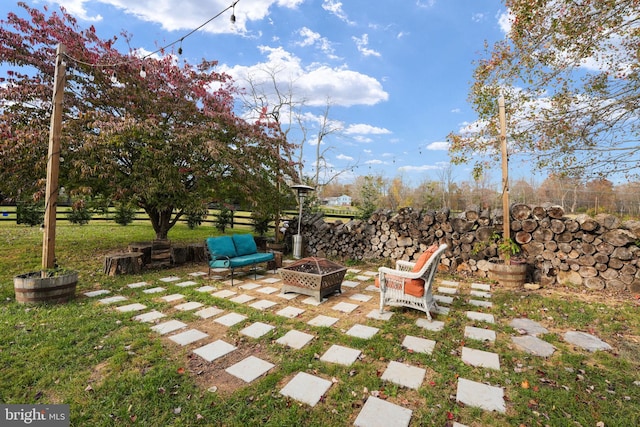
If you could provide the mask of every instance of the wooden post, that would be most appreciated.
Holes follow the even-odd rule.
[[[509,194],[508,165],[507,136],[506,138],[506,124],[505,103],[503,95],[501,94],[498,99],[500,130],[500,138],[502,157],[502,187],[503,221],[503,239],[505,240],[510,238],[510,217]]]
[[[53,268],[55,265],[56,210],[59,190],[60,141],[62,124],[62,104],[64,91],[66,72],[66,66],[64,60],[64,54],[67,50],[63,44],[59,44],[56,53],[56,57],[52,103],[53,103],[50,128],[48,154],[46,183],[44,229],[42,260],[42,270]]]

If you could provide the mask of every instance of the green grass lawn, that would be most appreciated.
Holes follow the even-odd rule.
[[[464,342],[463,329],[470,324],[464,314],[468,308],[462,299],[455,299],[444,330],[433,338],[438,342],[432,355],[409,353],[397,343],[403,335],[425,336],[424,331],[414,324],[420,313],[414,310],[398,310],[389,322],[375,324],[382,329],[369,341],[350,337],[337,328],[313,328],[316,338],[309,346],[294,351],[271,343],[286,330],[312,328],[297,319],[288,319],[185,288],[187,298],[248,315],[250,321],[263,321],[275,326],[275,332],[253,342],[253,348],[277,366],[266,377],[229,392],[209,392],[189,352],[167,342],[141,323],[81,295],[89,289],[106,288],[157,309],[163,306],[151,296],[145,297],[125,285],[142,280],[151,281],[169,275],[185,276],[190,271],[206,269],[204,264],[127,276],[107,277],[102,274],[104,254],[124,249],[131,242],[153,240],[152,227],[141,223],[125,227],[96,221],[84,226],[58,223],[56,251],[59,265],[81,272],[76,300],[60,305],[24,305],[15,303],[12,277],[18,274],[40,270],[42,234],[38,229],[0,222],[0,362],[0,402],[8,403],[70,404],[72,426],[140,425],[145,426],[351,426],[370,392],[380,392],[393,402],[413,409],[412,425],[446,426],[455,420],[470,426],[595,426],[602,421],[606,427],[640,425],[640,329],[637,304],[632,295],[585,294],[565,289],[520,293],[494,292],[493,300],[498,340],[493,344]],[[455,403],[456,384],[459,377],[503,387],[507,398],[507,414],[490,413]],[[544,338],[558,349],[549,359],[531,356],[516,349],[508,337],[518,333],[508,326],[508,319],[524,316],[546,324],[551,332]],[[322,402],[311,408],[284,397],[277,392],[289,378],[301,370],[335,380]],[[421,388],[416,391],[401,389],[378,378],[390,359],[424,367],[428,372]],[[615,351],[591,353],[574,348],[562,340],[563,332],[570,329],[594,333],[612,345]],[[491,371],[464,365],[458,355],[463,345],[500,354],[501,371]],[[329,342],[362,350],[363,359],[348,367],[324,363],[317,359],[326,349]],[[215,228],[202,226],[192,231],[180,223],[168,235],[173,242],[196,242],[216,233]],[[244,340],[235,326],[227,331],[230,342]],[[179,314],[188,322],[195,317],[189,313]]]

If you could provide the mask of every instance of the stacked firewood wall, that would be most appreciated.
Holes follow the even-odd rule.
[[[503,213],[470,209],[460,214],[453,215],[447,210],[433,211],[402,208],[398,213],[379,209],[367,220],[325,222],[322,213],[302,216],[302,227],[306,255],[339,259],[369,260],[376,259],[399,260],[412,260],[433,243],[446,243],[450,246],[441,259],[441,269],[458,274],[479,277],[487,277],[489,260],[497,256],[497,245],[490,239],[495,232],[502,233]],[[616,216],[601,214],[593,218],[586,215],[566,216],[562,208],[555,206],[531,206],[520,204],[512,206],[510,214],[511,236],[522,249],[521,255],[529,266],[529,280],[544,285],[571,284],[593,289],[640,290],[640,221],[627,221],[622,224]],[[297,225],[288,229],[295,230]]]

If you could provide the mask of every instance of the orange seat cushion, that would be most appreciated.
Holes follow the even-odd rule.
[[[424,280],[420,279],[408,279],[390,275],[385,276],[399,281],[404,279],[404,293],[417,297],[422,297],[425,291],[424,288]],[[380,287],[379,281],[379,277],[377,275],[375,278],[375,286]]]
[[[412,270],[412,272],[419,272],[424,266],[433,254],[437,251],[438,247],[438,245],[433,245],[426,249],[426,250],[418,259],[415,264]]]

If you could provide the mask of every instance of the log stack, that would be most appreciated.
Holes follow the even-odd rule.
[[[488,260],[497,256],[497,245],[490,241],[493,234],[502,230],[503,212],[472,209],[454,215],[447,209],[436,211],[411,209],[407,207],[395,212],[383,209],[377,211],[367,220],[325,222],[322,213],[302,217],[301,232],[307,245],[306,251],[310,256],[360,260],[386,259],[391,260],[413,260],[430,245],[447,243],[449,247],[441,259],[441,268],[453,273],[486,278],[488,271]],[[593,289],[603,289],[640,291],[640,247],[636,244],[640,239],[640,221],[630,221],[621,223],[617,217],[605,214],[590,217],[586,215],[567,216],[560,206],[530,206],[516,203],[510,210],[512,237],[520,246],[532,273],[530,280],[544,285],[571,284]],[[294,224],[289,230],[296,230],[298,224]]]

